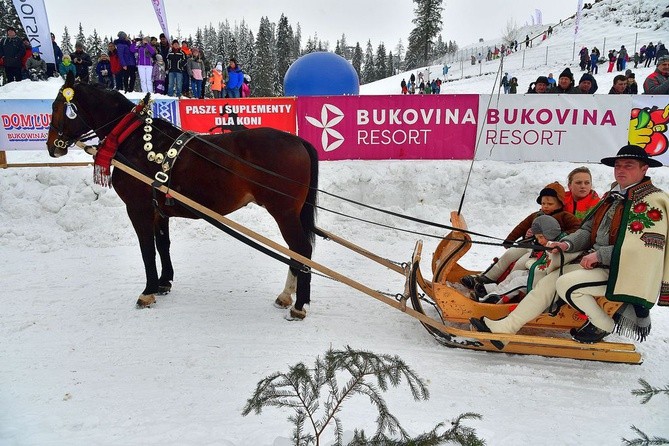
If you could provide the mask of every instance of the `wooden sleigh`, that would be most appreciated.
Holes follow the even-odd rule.
[[[419,288],[433,301],[445,323],[461,324],[469,325],[470,318],[478,318],[485,316],[491,319],[499,319],[505,317],[515,308],[516,304],[489,304],[476,302],[465,295],[459,290],[459,282],[463,276],[477,273],[461,266],[458,262],[471,247],[471,237],[466,232],[452,231],[439,244],[434,253],[431,264],[433,279],[429,282],[423,277],[414,253],[413,270],[412,274],[415,279],[414,294],[411,300],[415,309],[423,313],[423,299],[417,294]],[[518,335],[498,335],[502,341],[509,341],[501,352],[549,356],[570,357],[576,359],[588,359],[611,362],[642,363],[641,357],[634,344],[603,342],[592,344],[582,344],[568,338],[569,329],[581,326],[587,318],[569,305],[563,305],[556,315],[545,313],[529,322]],[[609,315],[613,315],[620,307],[621,303],[609,301],[601,295],[597,301]],[[467,229],[464,217],[452,211],[451,218],[452,227],[460,229]],[[499,350],[486,341],[480,349],[494,352]],[[560,346],[546,345],[549,339],[563,341]],[[442,337],[434,328],[425,326],[438,339]],[[420,261],[420,252],[416,255]]]

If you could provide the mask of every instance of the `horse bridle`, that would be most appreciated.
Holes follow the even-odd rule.
[[[52,144],[59,149],[66,149],[74,145],[78,142],[88,141],[98,136],[96,132],[84,119],[78,112],[78,109],[76,105],[73,101],[74,97],[74,91],[72,87],[67,87],[63,86],[59,91],[59,95],[63,96],[65,104],[64,111],[64,118],[72,120],[77,119],[81,120],[85,127],[91,129],[77,137],[71,138],[67,140],[63,139],[64,131],[62,124],[59,129],[53,123],[53,119],[50,120],[49,128],[55,130],[57,133],[57,137]]]

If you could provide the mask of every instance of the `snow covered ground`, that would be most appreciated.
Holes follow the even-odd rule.
[[[350,347],[401,356],[429,385],[431,399],[415,403],[406,387],[386,393],[389,408],[413,436],[467,411],[481,413],[483,420],[466,422],[491,445],[615,445],[633,437],[632,424],[649,434],[669,438],[669,398],[661,394],[643,406],[631,392],[640,377],[657,386],[665,386],[669,359],[669,312],[659,307],[652,311],[653,331],[648,341],[639,345],[645,363],[635,366],[446,349],[435,342],[415,320],[344,285],[318,276],[314,277],[312,302],[306,321],[290,323],[271,304],[285,282],[285,268],[200,221],[172,220],[172,250],[176,273],[173,291],[150,309],[138,310],[133,304],[144,285],[144,273],[135,235],[116,192],[93,185],[91,167],[5,169],[0,172],[0,445],[246,445],[288,445],[292,426],[287,420],[288,412],[270,409],[259,415],[240,416],[259,379],[300,362],[310,365],[329,348]],[[449,213],[458,206],[470,163],[463,161],[342,161],[321,163],[321,189],[423,219],[448,223]],[[565,163],[510,164],[490,161],[475,163],[463,210],[471,230],[502,236],[536,207],[535,195],[547,182],[566,181],[567,173],[577,165]],[[321,211],[318,225],[392,260],[408,261],[418,235],[378,228]],[[313,259],[383,292],[402,292],[404,278],[330,242],[318,240]],[[350,437],[354,428],[374,429],[375,411],[365,399],[347,400],[342,410],[343,428]],[[234,213],[231,218],[277,240],[281,240],[273,221],[263,210],[253,205]],[[58,81],[36,84],[29,81],[0,88],[0,97],[55,97]],[[426,228],[395,221],[321,195],[321,205],[400,227],[438,234]],[[444,84],[441,91],[488,93],[494,85],[488,76]],[[469,268],[484,268],[502,248],[475,245],[462,261]],[[592,163],[595,189],[603,193],[612,179],[611,168]],[[365,94],[394,93],[400,81],[392,78],[362,88]],[[9,162],[54,161],[39,152],[8,152]],[[527,80],[550,71],[558,74],[567,62],[551,67],[533,67],[517,73]],[[425,240],[423,273],[429,276],[429,260],[438,239],[421,237]],[[665,167],[651,171],[657,185],[669,191],[669,170]],[[599,74],[600,92],[607,92],[613,76]],[[71,154],[62,161],[87,160],[86,154]],[[598,31],[612,36],[618,28],[610,24]],[[637,69],[637,80],[642,83],[645,71]],[[669,40],[666,32],[653,40]],[[380,90],[384,81],[392,91]]]

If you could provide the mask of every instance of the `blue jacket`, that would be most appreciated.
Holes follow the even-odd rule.
[[[235,89],[240,88],[243,83],[244,79],[244,74],[242,70],[239,65],[236,65],[235,69],[231,69],[228,65],[227,70],[229,78],[226,87],[228,89]]]

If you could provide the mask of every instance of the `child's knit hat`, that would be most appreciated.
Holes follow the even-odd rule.
[[[541,191],[537,199],[537,204],[541,204],[541,198],[545,196],[549,197],[553,197],[557,198],[560,203],[564,206],[565,196],[565,191],[562,185],[556,181],[545,186]]]

